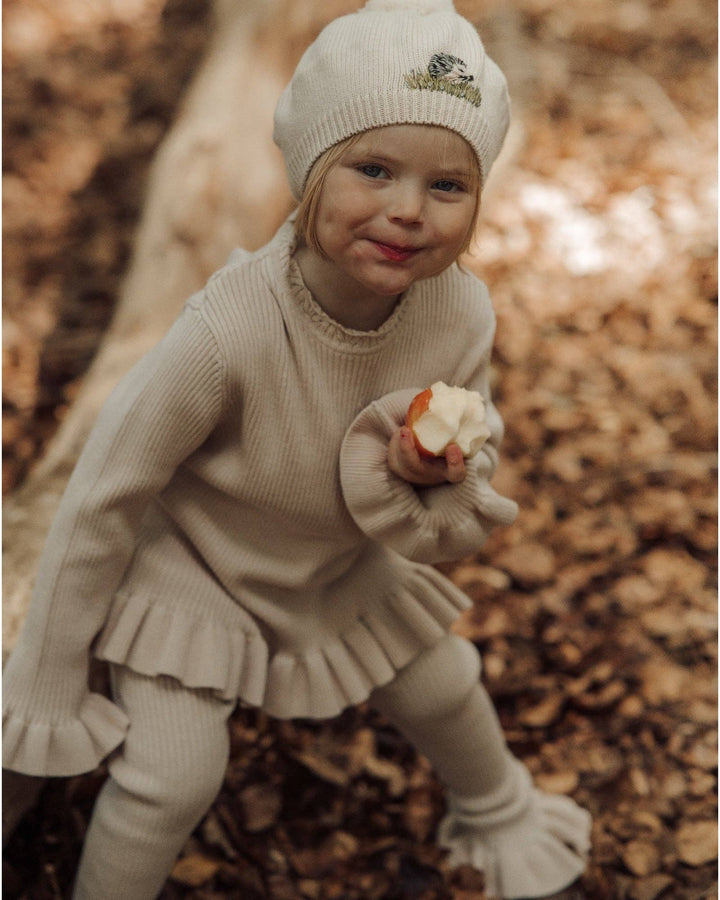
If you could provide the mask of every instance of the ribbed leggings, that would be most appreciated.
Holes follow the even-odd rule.
[[[144,677],[120,666],[112,671],[115,700],[126,711],[131,723],[124,745],[109,763],[109,777],[98,798],[87,835],[73,896],[74,900],[155,900],[186,840],[211,805],[221,786],[229,755],[228,719],[234,704],[221,701],[211,691],[186,689],[170,677]],[[450,634],[429,650],[422,653],[389,684],[375,691],[368,701],[388,719],[430,760],[445,786],[458,795],[477,796],[496,787],[505,778],[509,758],[500,726],[488,695],[479,683],[479,656],[470,642]]]

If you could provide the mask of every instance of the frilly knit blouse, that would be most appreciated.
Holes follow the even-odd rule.
[[[512,522],[517,507],[489,487],[504,426],[489,397],[488,370],[495,320],[485,285],[457,266],[411,287],[379,330],[364,332],[346,329],[324,313],[305,287],[293,258],[293,225],[289,219],[267,246],[253,254],[238,250],[188,303],[165,337],[125,377],[107,400],[72,476],[46,542],[26,623],[4,673],[4,766],[32,775],[68,775],[90,770],[123,740],[128,723],[122,710],[87,687],[90,656],[127,666],[144,675],[169,674],[190,688],[210,688],[227,701],[237,698],[279,717],[328,717],[364,700],[424,648],[436,643],[471,601],[430,564],[473,554],[494,524]],[[418,489],[394,475],[387,466],[387,443],[414,394],[438,380],[480,391],[485,396],[491,438],[471,462],[465,482]]]

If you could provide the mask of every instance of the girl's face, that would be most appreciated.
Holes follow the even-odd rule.
[[[316,238],[327,259],[314,254],[311,289],[322,306],[324,293],[333,292],[332,304],[337,304],[340,293],[352,304],[365,303],[384,306],[419,280],[436,275],[453,263],[465,246],[474,217],[478,193],[478,170],[471,147],[459,135],[441,127],[418,125],[395,125],[366,132],[327,173],[319,198],[315,227]]]

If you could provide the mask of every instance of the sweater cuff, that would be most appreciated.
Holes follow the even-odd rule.
[[[37,776],[71,776],[91,771],[124,740],[130,722],[124,712],[106,697],[90,691],[87,685],[87,668],[80,666],[38,674],[39,663],[36,654],[25,653],[23,632],[3,672],[3,767],[26,775]]]
[[[71,776],[91,771],[114,749],[124,740],[129,722],[123,711],[102,695],[88,692],[81,704],[77,716],[52,723],[40,720],[26,720],[23,715],[8,709],[3,711],[3,767],[23,774],[37,776]]]
[[[404,423],[409,404],[420,389],[406,389],[389,394],[373,402],[358,415],[346,433],[340,452],[340,479],[345,502],[356,524],[369,537],[388,546],[405,557],[418,562],[433,563],[458,559],[473,554],[485,541],[494,526],[512,524],[517,514],[517,504],[493,491],[488,479],[494,470],[493,458],[482,450],[466,464],[466,477],[462,483],[422,487],[413,485],[393,473],[387,465],[387,448],[392,433]]]

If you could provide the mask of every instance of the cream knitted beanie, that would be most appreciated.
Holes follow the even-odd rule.
[[[474,26],[455,12],[452,0],[369,0],[361,10],[338,18],[326,26],[302,57],[292,79],[281,96],[275,112],[274,140],[284,154],[291,191],[300,200],[309,171],[316,160],[326,149],[358,132],[394,124],[433,124],[448,128],[463,136],[477,153],[483,184],[502,145],[509,124],[509,101],[505,76],[487,54]]]

